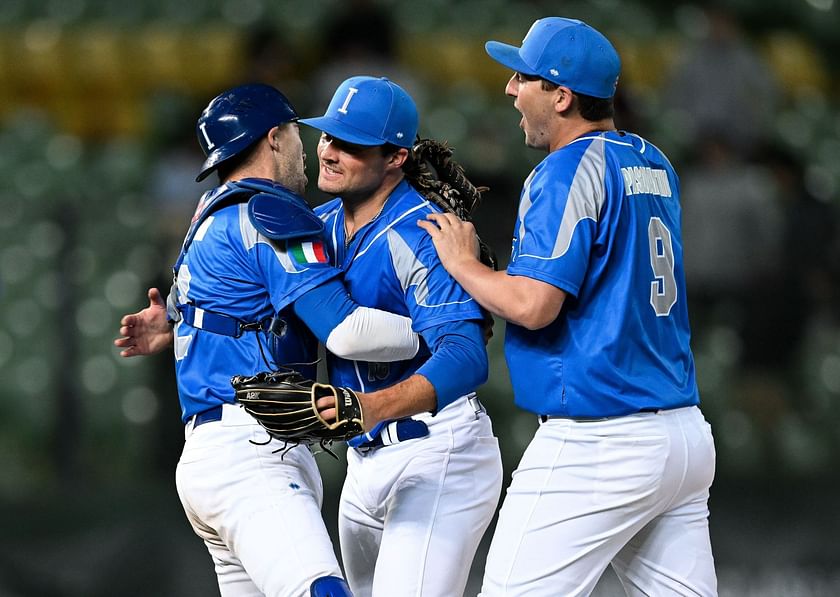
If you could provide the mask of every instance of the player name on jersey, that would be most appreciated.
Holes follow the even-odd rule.
[[[672,192],[666,171],[661,169],[653,169],[649,167],[624,167],[620,169],[625,183],[625,192],[627,196],[639,194],[654,194],[669,198],[672,197]]]

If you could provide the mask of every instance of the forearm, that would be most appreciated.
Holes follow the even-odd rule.
[[[528,278],[508,275],[505,271],[495,271],[474,259],[461,261],[450,272],[454,279],[483,307],[495,315],[507,321],[532,329],[542,327],[554,319],[559,311],[561,305],[543,305],[540,301],[540,296]]]
[[[454,214],[444,213],[427,214],[427,221],[418,221],[418,225],[430,234],[442,263],[451,276],[481,305],[493,314],[529,329],[538,329],[547,325],[556,319],[559,314],[566,295],[560,288],[532,277],[509,275],[504,271],[498,272],[480,263],[478,259],[478,243],[473,224],[458,219]]]
[[[369,393],[359,394],[364,414],[365,428],[370,429],[381,421],[403,418],[424,412],[434,411],[437,403],[435,389],[427,378],[419,374],[414,374],[405,380],[387,388]]]

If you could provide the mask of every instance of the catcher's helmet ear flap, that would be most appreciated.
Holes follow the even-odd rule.
[[[268,85],[260,84],[249,84],[236,87],[222,93],[214,98],[204,110],[197,121],[196,130],[199,143],[206,157],[196,181],[201,181],[223,162],[237,155],[246,149],[274,126],[298,120],[298,116],[290,102],[280,91]]]

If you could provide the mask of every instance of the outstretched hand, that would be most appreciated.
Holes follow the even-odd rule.
[[[473,224],[459,219],[456,215],[449,213],[431,213],[426,216],[426,221],[418,220],[417,225],[430,234],[441,262],[447,271],[453,274],[463,263],[477,260],[479,253],[479,241]]]
[[[155,354],[171,346],[173,339],[173,331],[167,320],[166,305],[159,290],[151,287],[148,291],[149,306],[136,313],[124,315],[121,320],[121,326],[119,330],[121,337],[114,340],[114,345],[123,349],[119,355],[123,357],[130,357]]]

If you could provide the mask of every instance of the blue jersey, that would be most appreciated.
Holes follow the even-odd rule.
[[[340,274],[327,261],[324,240],[320,237],[281,241],[272,241],[258,233],[248,217],[246,202],[220,207],[200,224],[177,272],[178,305],[190,303],[205,311],[222,314],[248,322],[263,321],[280,312],[288,325],[281,336],[251,331],[245,332],[238,338],[196,328],[181,320],[175,327],[176,373],[183,420],[225,402],[233,402],[234,394],[230,381],[233,375],[248,375],[283,365],[305,362],[317,354],[317,341],[291,312],[293,302],[304,293]],[[206,193],[201,204],[217,190]],[[271,342],[279,343],[272,352]]]
[[[687,311],[680,226],[679,180],[665,154],[638,136],[620,132],[590,133],[549,154],[527,178],[521,195],[508,274],[538,279],[569,293],[558,318],[544,328],[532,331],[511,323],[506,327],[505,351],[517,405],[538,414],[596,418],[699,404],[694,364],[689,345],[690,331]]]
[[[343,278],[353,300],[363,306],[378,308],[411,318],[414,331],[422,335],[433,328],[446,332],[447,327],[482,318],[480,307],[446,271],[441,264],[429,235],[415,223],[437,209],[415,191],[407,182],[403,181],[392,192],[379,215],[359,230],[347,244],[345,235],[344,214],[340,198],[314,208],[324,221],[331,259],[338,269],[343,270]],[[425,342],[421,342],[421,349],[413,360],[382,363],[349,360],[330,355],[328,366],[331,383],[363,391],[372,391],[392,385],[409,377],[428,361],[431,354]],[[442,397],[438,394],[438,407],[442,408],[441,400],[450,401],[454,396]],[[486,363],[486,353],[482,344],[479,357]],[[464,377],[469,378],[470,372],[463,372]]]

